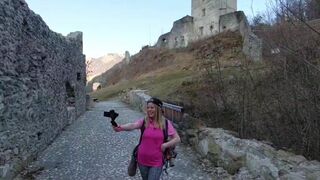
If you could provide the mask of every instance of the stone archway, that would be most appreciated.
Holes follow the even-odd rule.
[[[98,82],[94,82],[96,83],[93,83],[92,90],[94,91],[98,90],[102,88],[101,85],[102,84]]]

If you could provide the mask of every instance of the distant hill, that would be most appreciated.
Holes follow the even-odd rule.
[[[120,62],[124,57],[125,56],[118,54],[114,53],[110,53],[106,55],[98,58],[90,58],[90,57],[86,59],[88,67],[88,71],[87,80],[89,81],[95,77],[103,73],[111,68],[116,64]]]

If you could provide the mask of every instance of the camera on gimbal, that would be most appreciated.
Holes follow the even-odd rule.
[[[120,114],[116,113],[113,109],[109,111],[104,111],[104,116],[107,117],[111,118],[111,124],[115,127],[117,127],[118,126],[116,122],[115,121],[115,120],[118,116]]]

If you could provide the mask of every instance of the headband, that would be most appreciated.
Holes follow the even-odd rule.
[[[154,97],[150,98],[147,102],[147,104],[151,102],[152,103],[160,107],[161,109],[163,105],[162,101],[157,98],[152,98]]]

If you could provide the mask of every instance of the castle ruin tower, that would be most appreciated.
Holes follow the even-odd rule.
[[[214,35],[219,33],[219,19],[221,15],[224,15],[233,12],[237,11],[237,0],[192,0],[192,3],[191,14],[194,19],[194,30],[196,38],[197,39],[202,38]]]

